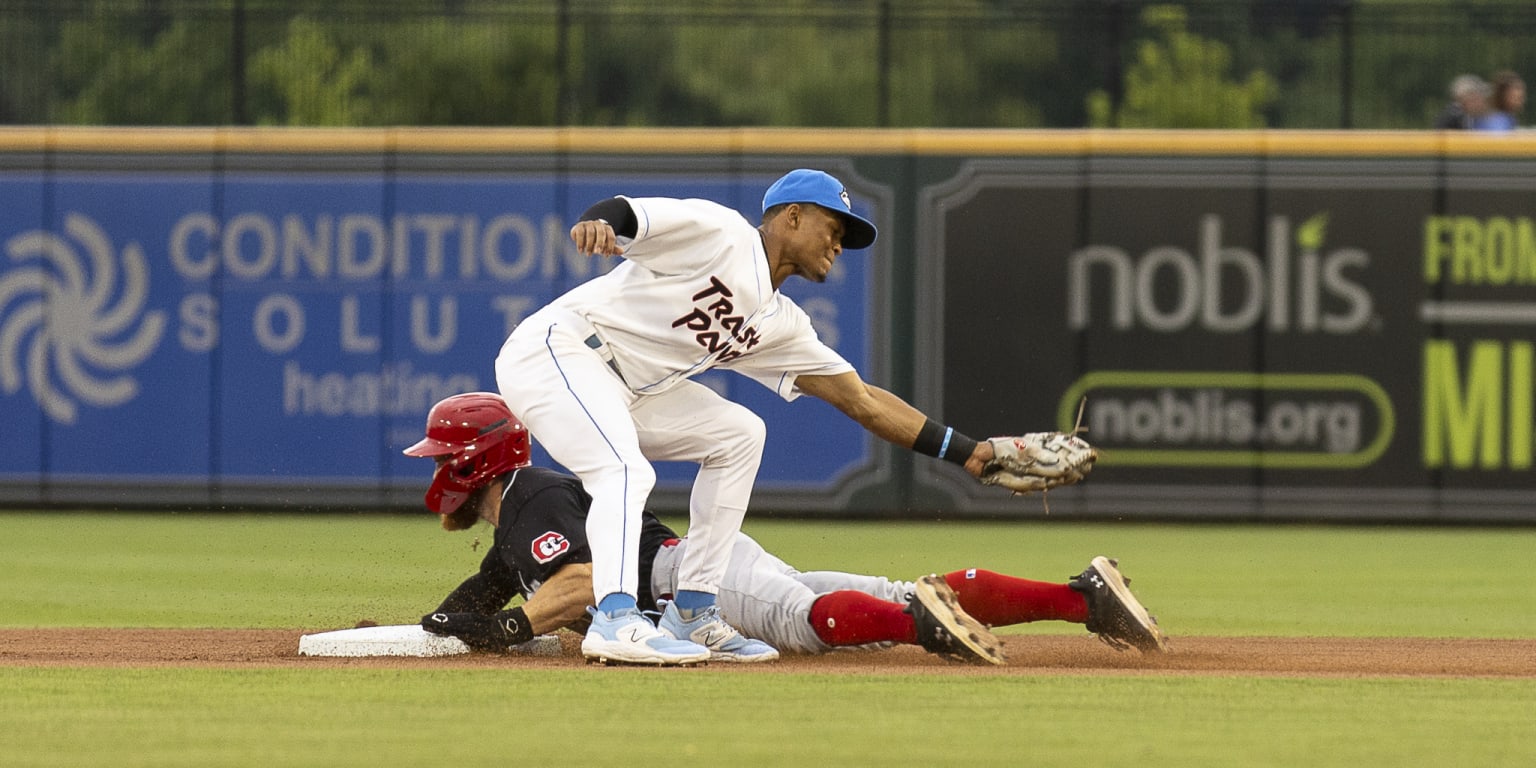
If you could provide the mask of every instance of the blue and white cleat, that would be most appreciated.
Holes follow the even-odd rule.
[[[633,608],[621,611],[611,616],[593,607],[587,608],[591,623],[581,645],[582,654],[588,661],[665,666],[690,665],[708,661],[711,657],[711,650],[693,642],[675,639],[662,632],[637,610]]]
[[[721,619],[718,606],[711,606],[702,610],[690,621],[683,620],[674,602],[665,602],[658,626],[660,631],[680,640],[690,641],[708,649],[710,661],[741,663],[769,662],[779,659],[779,652],[763,641],[746,637]]]

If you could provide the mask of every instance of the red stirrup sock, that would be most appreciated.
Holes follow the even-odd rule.
[[[813,603],[810,613],[810,622],[814,631],[823,642],[833,646],[846,646],[888,641],[907,643],[916,643],[916,631],[912,617],[904,612],[905,605],[888,602],[862,592],[847,590],[841,590],[821,596]]]
[[[970,569],[945,574],[946,581],[957,594],[962,608],[976,620],[991,626],[1000,626],[1044,620],[1058,620],[1081,623],[1086,622],[1088,611],[1085,596],[1064,584],[1028,580],[979,569]]]

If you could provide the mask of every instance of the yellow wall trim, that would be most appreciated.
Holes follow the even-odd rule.
[[[53,126],[0,127],[0,152],[146,154],[269,153],[582,154],[734,154],[1042,156],[1078,155],[1221,156],[1465,156],[1536,157],[1536,131],[1500,134],[1424,131],[1242,131],[883,129],[734,128],[341,128],[136,128]]]

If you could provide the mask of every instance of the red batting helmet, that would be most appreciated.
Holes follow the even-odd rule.
[[[428,414],[425,438],[403,451],[405,455],[417,457],[449,457],[440,461],[425,497],[426,507],[441,515],[451,515],[477,490],[493,478],[506,472],[529,465],[531,454],[529,432],[512,414],[501,397],[493,393],[477,392],[451,396],[436,403]]]

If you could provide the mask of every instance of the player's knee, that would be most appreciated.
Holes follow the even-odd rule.
[[[578,473],[588,492],[594,495],[623,493],[628,496],[638,496],[643,498],[649,494],[655,485],[657,477],[654,468],[647,462],[642,461],[634,463],[617,463]]]
[[[728,447],[730,454],[734,457],[760,457],[766,442],[767,432],[766,425],[762,418],[743,407],[733,418],[732,438]]]
[[[694,437],[701,448],[697,459],[704,467],[721,467],[738,466],[760,461],[766,441],[767,431],[764,421],[749,409],[734,403],[724,403],[710,410],[707,422]]]
[[[648,495],[656,483],[657,477],[655,470],[649,463],[627,465],[627,480],[632,493],[641,493]]]
[[[648,495],[656,483],[657,477],[654,469],[648,462],[628,463],[614,468],[610,480],[621,485],[630,496],[638,495],[642,497]]]

